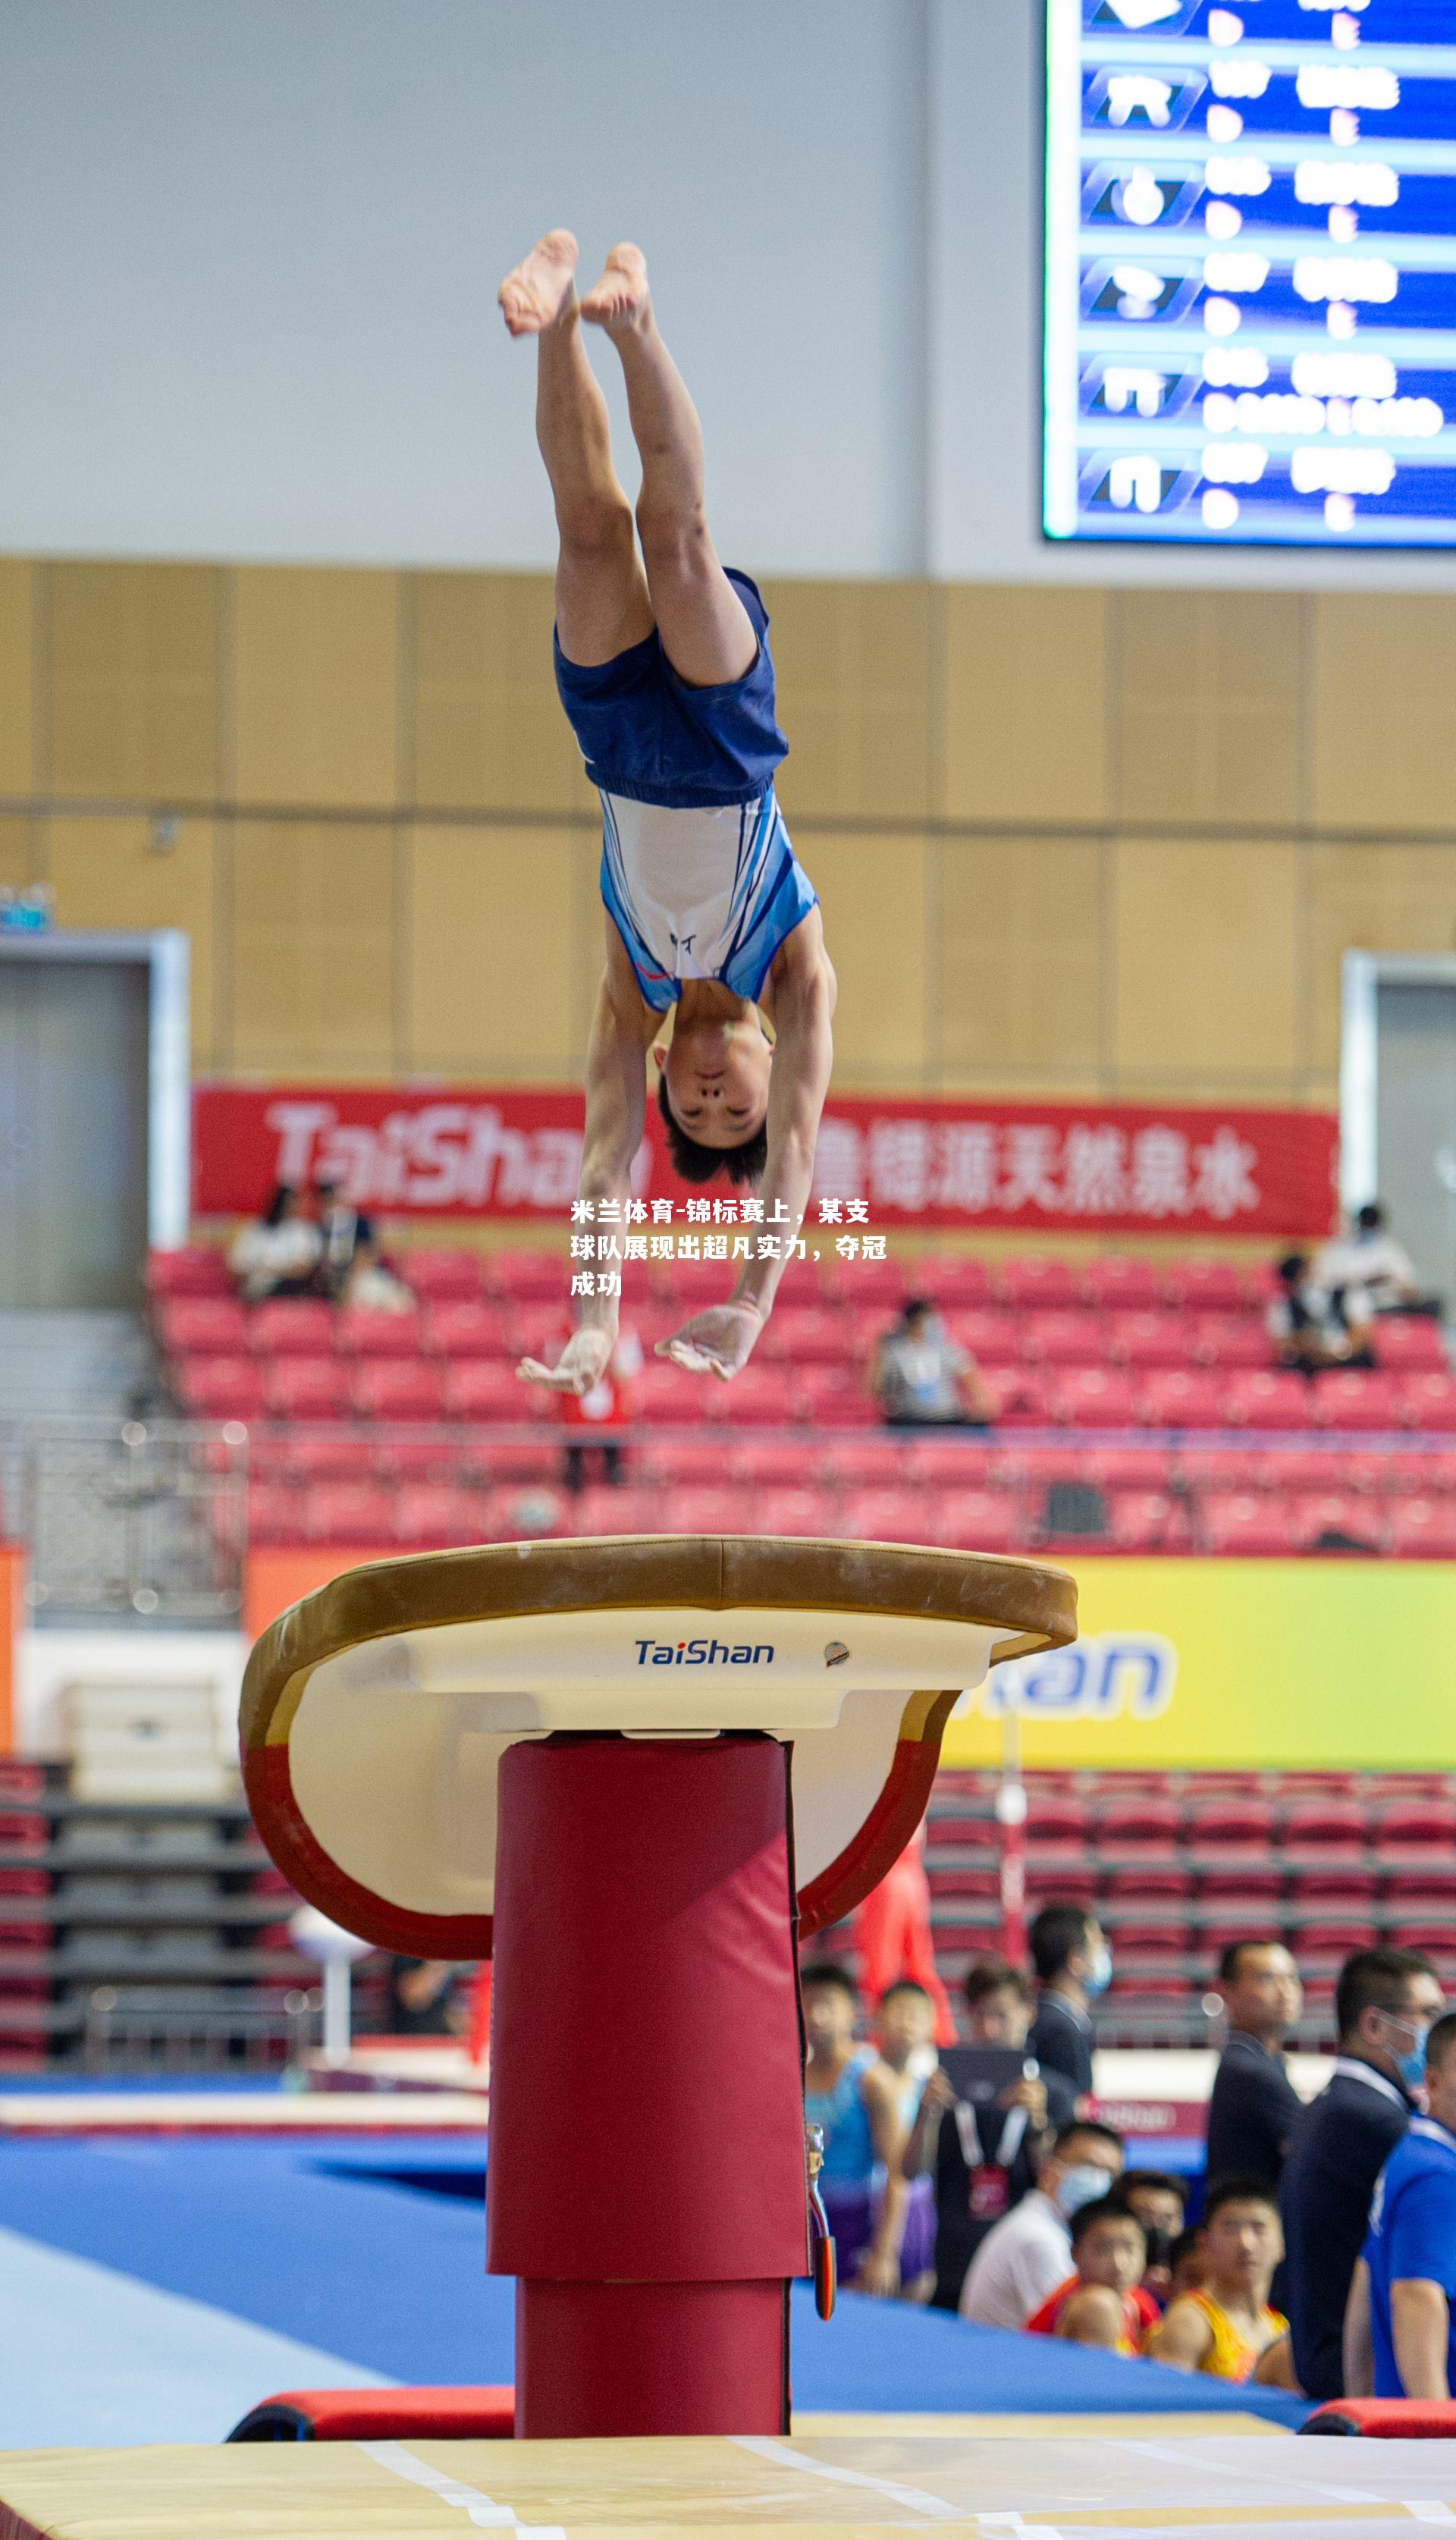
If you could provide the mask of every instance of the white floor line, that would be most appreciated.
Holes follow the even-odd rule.
[[[863,2473],[813,2457],[774,2438],[739,2436],[729,2437],[736,2445],[776,2465],[791,2468],[805,2475],[873,2492],[931,2519],[964,2523],[978,2518],[960,2507],[922,2489]]]
[[[400,2441],[364,2441],[356,2449],[395,2475],[429,2491],[446,2504],[463,2510],[472,2524],[479,2528],[530,2530],[534,2540],[566,2540],[565,2527],[542,2524],[525,2524],[511,2506],[497,2502],[479,2490],[428,2466]]]
[[[387,2376],[202,2302],[0,2227],[0,2449],[220,2441],[256,2401],[282,2388],[394,2387]]]

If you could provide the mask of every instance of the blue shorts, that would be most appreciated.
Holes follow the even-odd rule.
[[[775,673],[767,637],[769,619],[755,583],[741,572],[729,570],[728,575],[758,635],[758,657],[741,679],[713,687],[692,687],[672,669],[657,631],[604,665],[587,668],[569,662],[552,634],[557,690],[587,763],[588,779],[604,792],[672,810],[750,803],[765,794],[789,747],[776,720]]]

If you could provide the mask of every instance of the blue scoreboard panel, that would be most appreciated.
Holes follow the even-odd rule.
[[[1380,546],[1456,546],[1456,0],[1047,0],[1044,530],[1054,538]]]

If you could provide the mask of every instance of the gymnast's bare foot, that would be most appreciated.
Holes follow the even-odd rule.
[[[610,335],[639,326],[650,314],[651,306],[645,257],[635,246],[623,242],[613,248],[607,258],[601,278],[580,303],[583,319],[602,325]]]
[[[555,322],[571,299],[579,248],[575,237],[565,229],[549,231],[503,282],[497,295],[511,336],[541,332]]]

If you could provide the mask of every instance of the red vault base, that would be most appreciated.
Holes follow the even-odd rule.
[[[787,2432],[787,2283],[807,2266],[800,2050],[797,2015],[788,1749],[764,1736],[664,1740],[570,1734],[513,1744],[502,1757],[496,1879],[488,2268],[518,2277],[517,2434],[527,2436]]]

